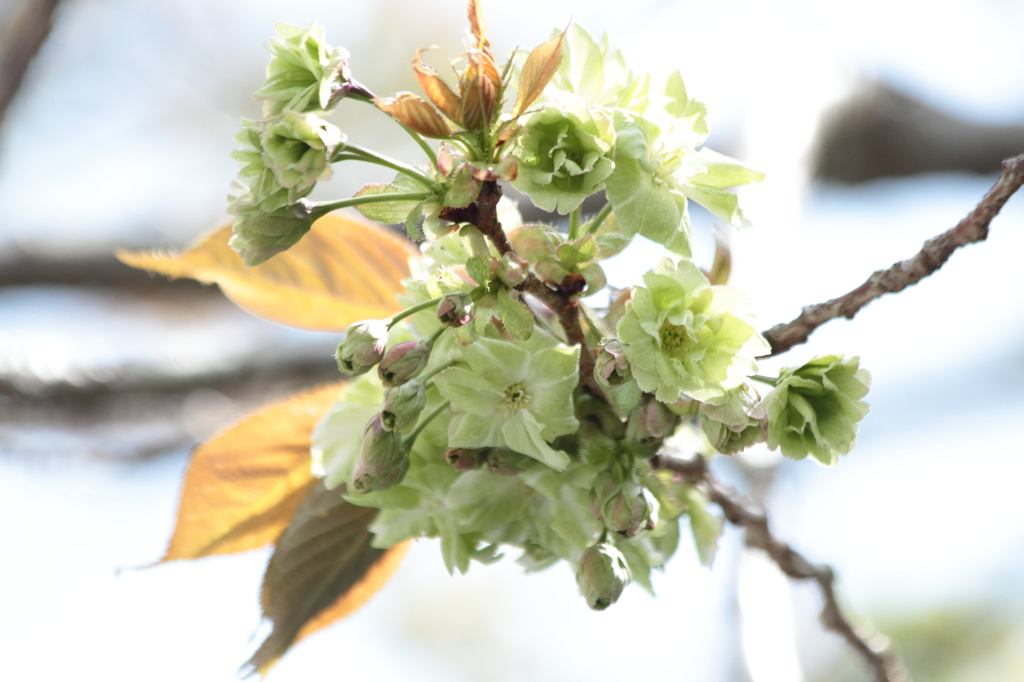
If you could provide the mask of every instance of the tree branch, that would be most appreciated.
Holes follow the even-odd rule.
[[[60,0],[28,0],[18,20],[8,33],[8,45],[0,56],[0,124],[2,124],[8,108],[20,88],[29,65],[51,30],[53,13]]]
[[[867,304],[885,294],[898,292],[918,282],[941,268],[957,248],[987,239],[990,223],[1006,202],[1024,183],[1024,155],[1003,161],[1003,174],[972,212],[950,230],[927,241],[919,253],[884,270],[875,271],[862,285],[842,296],[823,303],[805,307],[799,316],[790,322],[774,326],[763,334],[770,344],[773,356],[785,352],[794,346],[805,343],[816,328],[833,319],[840,317],[851,319]]]
[[[658,454],[652,461],[652,467],[673,471],[686,480],[703,485],[712,501],[720,507],[729,522],[745,530],[746,545],[764,550],[787,576],[797,580],[814,580],[820,587],[825,602],[819,619],[825,628],[839,634],[873,670],[877,682],[910,682],[909,673],[898,656],[890,647],[887,638],[876,632],[869,634],[859,631],[843,613],[839,606],[834,584],[834,574],[830,566],[813,564],[787,544],[772,534],[764,510],[732,489],[719,483],[711,474],[704,459],[700,456],[686,460]]]

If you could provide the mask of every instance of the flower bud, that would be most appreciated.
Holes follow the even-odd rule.
[[[385,387],[391,387],[401,385],[418,375],[426,365],[429,359],[430,347],[422,342],[409,341],[397,344],[390,349],[381,361],[378,367],[378,373]]]
[[[385,430],[379,413],[369,421],[364,429],[360,452],[353,474],[352,487],[358,492],[368,492],[387,489],[400,482],[409,468],[410,463],[408,453],[405,448],[402,437],[398,432]]]
[[[389,388],[385,390],[381,414],[381,423],[386,430],[407,433],[413,429],[426,402],[425,389],[422,383],[414,380],[398,386]]]
[[[479,468],[483,461],[486,450],[482,449],[456,448],[449,448],[444,455],[446,460],[456,471],[463,472]]]
[[[460,327],[468,323],[472,318],[472,300],[469,295],[461,292],[456,292],[444,296],[438,305],[436,314],[438,318],[442,323],[451,327]]]
[[[624,588],[631,578],[624,556],[609,542],[590,547],[585,553],[577,574],[577,583],[589,606],[595,610],[603,610],[617,601]]]
[[[651,492],[634,482],[628,481],[622,485],[618,492],[607,499],[601,509],[601,517],[607,529],[625,538],[629,538],[644,530],[653,530],[658,522],[659,505]]]
[[[648,449],[652,448],[656,451],[662,441],[675,427],[680,419],[666,405],[650,397],[643,400],[640,405],[629,417],[626,434],[627,438]]]
[[[488,469],[493,472],[501,475],[512,476],[519,474],[524,470],[531,460],[531,458],[507,448],[500,447],[490,449],[487,453],[485,461]]]
[[[335,355],[339,369],[342,373],[352,377],[364,374],[381,361],[384,356],[388,332],[386,324],[380,320],[367,320],[354,323],[347,328],[345,337],[338,346]]]
[[[621,385],[633,377],[625,353],[626,345],[614,338],[599,347],[595,360],[595,379],[601,387],[607,388]]]

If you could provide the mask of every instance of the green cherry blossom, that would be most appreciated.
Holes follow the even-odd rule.
[[[578,380],[577,373],[579,349],[558,344],[554,339],[538,331],[527,342],[515,344],[499,340],[483,338],[462,349],[465,366],[453,367],[437,375],[434,382],[441,394],[452,403],[453,416],[449,429],[449,446],[466,448],[506,447],[534,458],[557,470],[564,470],[570,463],[568,455],[550,447],[549,443],[559,436],[574,433],[579,425],[573,413],[572,396]]]
[[[768,344],[757,332],[750,317],[737,311],[748,302],[742,294],[726,287],[711,286],[697,267],[688,261],[681,261],[676,265],[669,259],[663,259],[654,270],[647,272],[643,277],[646,287],[635,287],[627,310],[617,327],[618,338],[627,344],[626,355],[633,374],[642,390],[655,394],[659,401],[672,404],[684,396],[698,400],[718,402],[757,370],[753,357],[766,354],[769,350]]]
[[[784,456],[795,459],[804,459],[809,455],[826,466],[836,465],[839,454],[848,454],[855,441],[858,423],[868,413],[868,404],[860,400],[868,393],[871,375],[865,370],[859,369],[859,357],[846,359],[838,355],[827,355],[814,358],[800,367],[782,369],[776,387],[765,397],[763,403],[768,416],[768,447],[773,450],[780,447]]]
[[[612,172],[614,166],[611,156],[615,135],[611,116],[606,112],[589,107],[585,101],[571,95],[564,95],[557,101],[553,101],[536,112],[523,118],[523,129],[513,153],[518,161],[518,176],[512,183],[517,189],[529,195],[532,201],[540,208],[565,214],[577,208],[585,198],[603,189],[605,180]]]

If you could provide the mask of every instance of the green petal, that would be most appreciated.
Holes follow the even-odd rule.
[[[473,371],[482,378],[502,390],[512,385],[523,381],[529,366],[530,355],[527,351],[513,344],[492,339],[482,339],[462,349],[463,355]]]
[[[457,408],[462,411],[483,416],[494,414],[498,400],[502,399],[503,394],[497,387],[473,373],[457,367],[453,367],[443,371],[434,377],[434,382],[441,394]]]
[[[544,440],[541,434],[542,428],[530,412],[526,410],[520,410],[505,422],[501,431],[508,446],[516,451],[534,458],[559,471],[564,470],[570,463],[569,457],[563,452],[552,449]]]
[[[503,418],[497,413],[493,413],[490,417],[467,413],[454,415],[449,426],[449,446],[454,447],[479,448],[486,447],[500,447],[506,444],[502,434]]]

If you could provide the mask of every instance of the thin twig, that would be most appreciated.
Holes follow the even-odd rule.
[[[2,125],[7,110],[21,86],[26,72],[33,58],[51,30],[54,11],[60,0],[29,0],[18,20],[7,33],[7,46],[0,55],[0,125]]]
[[[890,648],[888,639],[878,633],[867,634],[857,629],[843,613],[839,606],[834,585],[834,573],[829,566],[812,563],[786,543],[772,534],[764,510],[732,489],[719,483],[708,470],[704,459],[700,457],[685,460],[663,455],[659,455],[652,459],[652,466],[673,471],[692,482],[701,484],[706,490],[711,500],[720,507],[729,523],[745,529],[747,546],[763,549],[786,575],[797,580],[814,580],[820,587],[825,602],[819,619],[825,628],[841,635],[872,669],[878,682],[910,682],[909,673],[896,653]]]
[[[811,333],[819,326],[838,317],[853,318],[862,307],[885,294],[898,292],[918,282],[941,268],[957,248],[987,239],[990,223],[1006,202],[1024,183],[1024,155],[1003,161],[1003,174],[972,212],[950,230],[927,241],[917,255],[871,275],[865,283],[844,295],[824,303],[805,307],[799,316],[790,322],[774,326],[763,334],[771,345],[773,355],[777,355],[807,341]]]

